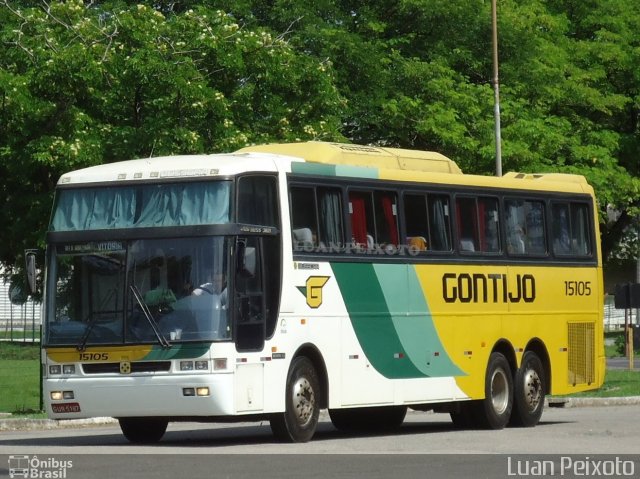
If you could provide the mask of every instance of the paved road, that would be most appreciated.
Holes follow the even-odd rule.
[[[616,370],[625,369],[629,369],[629,358],[607,358],[607,369],[618,369]],[[640,371],[640,358],[634,358],[634,370]]]
[[[640,430],[638,405],[602,407],[547,408],[537,428],[511,428],[500,431],[462,431],[454,429],[447,415],[411,412],[400,430],[393,434],[359,435],[341,433],[334,429],[324,414],[316,437],[308,444],[280,444],[273,440],[268,425],[243,423],[230,425],[172,424],[163,441],[151,447],[127,444],[116,425],[86,428],[24,431],[5,431],[0,434],[0,479],[9,455],[24,455],[76,461],[65,477],[94,479],[110,477],[126,478],[239,477],[243,478],[300,477],[311,479],[328,477],[353,478],[421,477],[430,479],[444,477],[508,477],[508,459],[515,465],[521,454],[528,454],[529,459],[548,459],[558,463],[565,456],[578,460],[601,458],[600,453],[632,461],[635,477],[640,477]]]

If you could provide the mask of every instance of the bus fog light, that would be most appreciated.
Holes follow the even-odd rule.
[[[191,371],[194,369],[194,365],[193,361],[180,361],[180,370],[183,371]]]
[[[208,361],[195,361],[195,369],[200,371],[207,370],[208,370]]]
[[[75,369],[75,365],[63,365],[62,372],[63,370],[63,374],[73,375],[76,371]]]
[[[63,391],[62,396],[63,394],[63,399],[68,400],[74,399],[74,392],[72,391]]]
[[[183,388],[183,395],[186,396],[195,396],[195,389],[191,387],[187,387],[189,388]]]
[[[63,392],[61,391],[51,391],[50,394],[51,400],[58,401],[63,399]]]
[[[215,358],[214,361],[214,370],[223,370],[227,369],[227,358]]]
[[[60,365],[50,365],[49,368],[49,374],[52,375],[57,375],[61,374],[62,370]]]
[[[197,389],[196,387],[196,392],[197,396],[209,396],[209,388],[207,387],[198,387]]]

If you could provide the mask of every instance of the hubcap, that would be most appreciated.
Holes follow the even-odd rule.
[[[491,399],[494,410],[499,416],[506,411],[509,402],[508,383],[505,373],[501,368],[494,371],[491,380]]]
[[[300,426],[304,427],[311,421],[315,407],[315,395],[310,383],[305,377],[300,377],[296,382],[293,388],[293,407],[298,422]]]
[[[530,411],[536,410],[540,403],[542,394],[540,377],[535,370],[528,370],[524,376],[525,403]]]

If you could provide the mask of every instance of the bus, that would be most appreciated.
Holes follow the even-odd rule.
[[[49,228],[43,279],[43,385],[47,414],[54,419],[117,417],[124,436],[133,443],[160,441],[170,421],[268,421],[275,436],[282,441],[305,442],[313,437],[323,408],[339,430],[388,429],[400,427],[408,410],[448,413],[456,427],[500,429],[508,425],[530,427],[539,423],[547,394],[562,395],[601,387],[604,376],[602,264],[594,193],[583,177],[574,175],[509,173],[500,178],[463,174],[457,164],[439,153],[326,142],[303,142],[248,147],[229,154],[158,157],[95,166],[62,175],[57,185]],[[34,278],[34,255],[27,254],[28,277]]]

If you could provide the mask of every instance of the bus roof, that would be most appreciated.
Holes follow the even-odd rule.
[[[343,167],[332,172],[341,176],[370,177],[367,171],[376,170],[375,178],[392,181],[423,182],[476,186],[481,187],[552,191],[571,193],[585,193],[593,195],[593,189],[582,175],[558,173],[523,173],[509,172],[501,177],[464,174],[454,161],[439,153],[435,152],[359,145],[311,141],[307,142],[257,145],[240,149],[238,153],[260,153],[274,155],[285,155],[301,159],[308,163],[316,163]]]
[[[593,190],[583,177],[579,175],[557,173],[533,174],[510,172],[501,177],[463,174],[455,162],[436,152],[347,144],[311,141],[307,142],[258,145],[244,148],[234,153],[226,154],[166,156],[117,162],[90,167],[66,173],[60,179],[58,185],[75,185],[97,183],[164,180],[180,178],[201,178],[227,177],[250,171],[275,172],[279,171],[359,178],[375,178],[380,180],[464,185],[480,187],[582,193],[593,195]]]
[[[259,145],[248,147],[238,150],[238,152],[259,152],[286,155],[301,158],[308,162],[338,165],[346,165],[379,168],[384,169],[395,169],[417,171],[462,174],[461,170],[456,163],[438,152],[412,150],[350,144],[311,141],[307,142]]]

